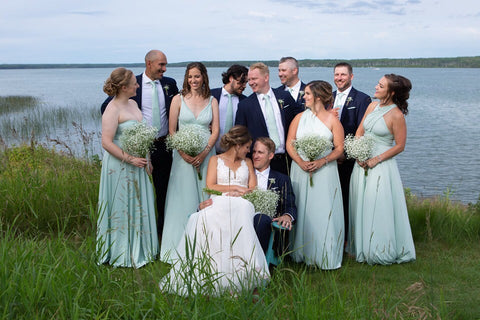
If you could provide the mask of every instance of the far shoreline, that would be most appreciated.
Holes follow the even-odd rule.
[[[345,61],[348,62],[357,68],[390,68],[394,67],[403,68],[480,68],[480,56],[476,56],[466,57],[449,57],[427,58],[396,58],[366,59],[302,59],[298,60],[300,67],[325,67],[329,68],[333,67],[339,62]],[[121,66],[131,68],[144,67],[144,62],[140,63],[74,63],[52,64],[0,64],[0,70],[19,69],[49,69],[94,68],[113,68]],[[201,61],[207,67],[228,67],[234,64],[239,64],[248,66],[257,61],[249,60],[233,60],[231,61]],[[192,61],[169,63],[168,67],[184,67]],[[274,67],[278,66],[278,60],[264,60],[263,62],[269,66]]]

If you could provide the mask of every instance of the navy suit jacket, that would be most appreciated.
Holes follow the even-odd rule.
[[[305,91],[306,84],[302,82],[301,81],[300,90],[304,93],[299,93],[296,100],[297,105],[305,109],[304,91]],[[284,90],[284,92],[286,87],[285,85],[281,85],[281,86],[276,89]]]
[[[343,107],[341,116],[340,121],[344,129],[345,136],[349,134],[355,135],[356,131],[361,123],[363,117],[368,106],[372,101],[370,97],[366,94],[352,87],[349,94]],[[333,98],[335,99],[337,91],[333,91]]]
[[[169,115],[169,111],[172,98],[178,93],[178,90],[176,82],[173,78],[166,77],[161,77],[163,78],[159,80],[164,91],[166,111],[167,118]],[[139,86],[136,91],[136,96],[130,98],[137,102],[139,109],[141,109],[142,93],[142,78],[143,74],[141,74],[136,76],[137,82]],[[109,96],[103,103],[101,107],[101,113],[103,114],[104,111],[109,102],[114,98]]]
[[[276,180],[272,183],[268,182],[268,189],[276,190],[280,192],[280,197],[279,202],[277,206],[277,217],[287,213],[292,216],[294,221],[298,220],[297,219],[297,209],[295,203],[295,196],[292,187],[290,178],[286,175],[271,169],[270,168],[269,179]]]
[[[254,141],[260,137],[269,137],[267,126],[256,93],[252,93],[251,95],[239,102],[235,121],[235,125],[242,125],[247,127]],[[272,89],[275,96],[276,100],[283,100],[283,104],[277,103],[277,104],[280,109],[280,112],[284,129],[285,141],[287,135],[289,126],[294,117],[299,113],[303,111],[303,108],[299,107],[291,96],[289,92],[278,89]]]
[[[219,87],[221,88],[217,88],[211,89],[211,95],[217,99],[218,103],[220,103],[220,98],[222,90],[223,87]],[[246,96],[242,94],[239,97],[238,95],[239,101],[240,101],[246,98]]]

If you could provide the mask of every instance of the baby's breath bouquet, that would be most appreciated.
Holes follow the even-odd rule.
[[[153,143],[156,136],[158,132],[157,128],[149,126],[144,122],[139,122],[134,125],[124,130],[120,138],[120,142],[124,151],[129,154],[133,156],[142,158],[146,158],[149,153],[153,148]]]
[[[332,149],[333,145],[331,141],[324,137],[317,135],[306,135],[294,141],[293,144],[295,149],[302,159],[306,159],[309,161],[314,161],[322,154],[326,151]],[[313,181],[312,174],[310,171],[310,186],[313,186]]]
[[[375,143],[373,136],[365,135],[360,137],[356,137],[349,133],[345,139],[344,145],[344,149],[347,155],[347,159],[355,159],[359,161],[359,162],[363,162],[370,159]],[[368,174],[368,168],[364,168],[366,177]]]
[[[256,188],[253,191],[242,196],[245,199],[251,202],[254,206],[256,212],[260,212],[269,216],[273,218],[276,214],[276,209],[279,198],[280,197],[278,193],[272,190],[263,190]]]
[[[210,134],[208,130],[201,126],[196,124],[186,124],[181,127],[181,129],[174,134],[167,137],[166,141],[166,145],[167,149],[174,149],[179,150],[183,152],[192,157],[196,156],[204,150],[207,145]],[[199,180],[202,180],[202,176],[198,167],[197,170]]]

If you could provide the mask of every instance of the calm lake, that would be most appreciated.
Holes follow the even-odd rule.
[[[419,69],[389,68],[383,69],[355,68],[353,86],[373,96],[375,84],[385,73],[398,73],[410,79],[413,85],[409,102],[409,113],[407,117],[408,134],[406,149],[397,158],[404,185],[420,196],[436,196],[450,190],[450,198],[464,203],[477,202],[480,192],[480,69]],[[100,106],[106,96],[102,91],[103,83],[113,69],[50,69],[0,70],[0,96],[19,95],[28,95],[37,97],[40,101],[40,111],[31,112],[27,110],[19,112],[0,113],[0,137],[8,144],[17,144],[27,136],[35,136],[36,140],[52,145],[59,141],[70,148],[75,153],[102,154],[100,142],[101,123]],[[300,77],[305,82],[313,80],[327,80],[333,85],[333,72],[331,68],[301,68]],[[210,84],[212,88],[222,86],[221,74],[227,68],[209,68]],[[183,82],[184,68],[168,68],[166,75],[176,79],[180,88]],[[274,88],[280,85],[276,68],[271,68],[271,84]],[[143,72],[143,68],[135,68],[135,75]],[[28,134],[19,134],[21,125]],[[252,91],[247,87],[244,93],[249,95]]]

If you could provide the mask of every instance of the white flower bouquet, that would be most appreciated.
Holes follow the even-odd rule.
[[[199,125],[195,124],[188,124],[181,127],[181,129],[174,134],[167,137],[166,141],[166,145],[167,149],[174,149],[179,150],[183,152],[192,157],[196,156],[204,150],[208,143],[210,132],[205,128]],[[202,176],[198,167],[197,170],[199,180],[202,180]]]
[[[276,214],[276,210],[278,201],[280,197],[278,193],[272,190],[263,190],[256,188],[251,192],[244,195],[241,197],[251,202],[254,206],[256,212],[260,212],[269,216],[273,218]]]
[[[146,158],[149,153],[153,148],[153,143],[156,136],[158,132],[158,128],[149,126],[144,122],[139,122],[134,125],[124,130],[120,138],[120,142],[124,151],[129,154],[133,156],[142,158]]]
[[[347,155],[347,159],[355,159],[359,161],[359,162],[363,162],[367,160],[371,157],[375,142],[373,137],[368,135],[359,137],[356,137],[350,134],[345,138],[344,145],[344,149]],[[365,168],[365,176],[369,175],[368,174],[368,168]]]
[[[293,146],[302,159],[306,159],[309,161],[314,161],[322,154],[326,151],[332,149],[333,145],[331,141],[324,137],[317,135],[308,135],[298,139],[293,142]],[[310,171],[310,186],[314,186],[313,185],[312,173]]]

